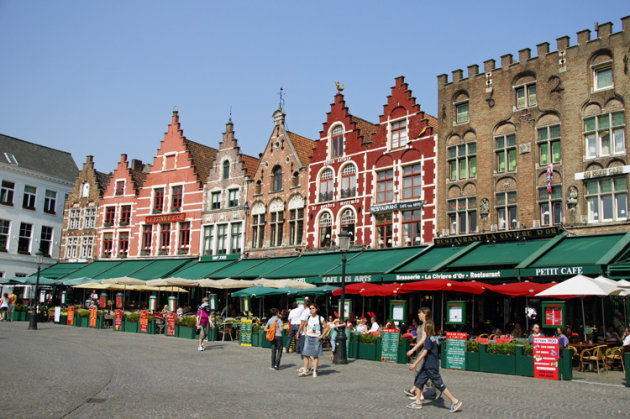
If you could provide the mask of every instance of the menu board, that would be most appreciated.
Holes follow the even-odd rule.
[[[466,324],[466,302],[462,301],[447,301],[447,324]]]
[[[446,337],[446,368],[466,370],[466,352],[467,334],[460,332],[447,332]]]
[[[147,333],[148,331],[148,314],[147,310],[142,310],[140,314],[140,332],[143,333]]]
[[[240,329],[240,345],[245,346],[252,346],[252,319],[242,319]]]
[[[541,306],[543,314],[542,327],[547,328],[554,328],[563,327],[565,323],[565,302],[542,302]]]
[[[74,323],[74,306],[68,306],[67,323],[67,325],[73,325]]]
[[[170,336],[175,336],[175,313],[173,312],[169,312],[166,317],[167,323],[167,335]]]
[[[122,328],[122,310],[118,309],[115,310],[114,326],[114,330],[116,331],[120,331]]]
[[[54,317],[54,321],[55,323],[59,323],[60,321],[61,311],[61,307],[57,306],[56,308],[55,306]]]
[[[382,340],[381,357],[381,361],[386,362],[390,362],[394,363],[398,361],[398,351],[400,335],[400,329],[382,329]]]
[[[92,307],[90,308],[89,327],[96,327],[97,319],[97,309],[96,307]]]
[[[558,380],[559,378],[558,371],[559,349],[558,337],[533,337],[534,378]]]

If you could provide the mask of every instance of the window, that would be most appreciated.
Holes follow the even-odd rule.
[[[536,83],[533,83],[516,87],[515,86],[516,102],[516,109],[522,109],[530,107],[535,106],[537,102],[536,95]]]
[[[393,169],[377,172],[377,202],[388,202],[393,200]]]
[[[80,218],[81,210],[79,209],[70,209],[69,211],[68,224],[68,229],[71,230],[79,229],[80,227]]]
[[[129,225],[130,221],[131,213],[131,205],[123,205],[122,207],[121,205],[120,225],[125,226]]]
[[[170,223],[163,223],[165,224],[160,224],[160,250],[163,251],[168,251],[168,250],[170,246],[170,227],[171,229]]]
[[[561,159],[561,142],[560,125],[553,125],[551,126],[543,127],[537,129],[537,143],[539,151],[539,160],[541,165],[546,165],[550,163],[560,163]]]
[[[403,199],[415,198],[417,199],[421,198],[422,194],[422,181],[421,164],[416,164],[412,165],[403,167]]]
[[[385,213],[381,214],[377,214],[376,217],[377,243],[377,248],[389,248],[393,246],[393,242],[392,235],[393,231],[392,226],[392,213]]]
[[[52,242],[53,232],[53,227],[43,226],[41,228],[39,249],[45,256],[50,256]]]
[[[456,122],[457,124],[470,122],[469,121],[469,103],[470,102],[466,101],[465,102],[459,103],[455,105],[456,111]]]
[[[90,184],[87,182],[86,182],[82,185],[80,197],[89,197],[90,188]]]
[[[22,223],[21,222],[20,227],[18,241],[18,253],[23,253],[27,254],[30,253],[30,245],[32,233],[32,224]]]
[[[472,142],[450,147],[448,147],[448,151],[449,179],[452,180],[457,180],[477,177],[476,176],[477,169],[476,164],[476,142]]]
[[[607,64],[593,69],[594,83],[594,90],[601,90],[611,88],[613,87],[613,81],[612,64]]]
[[[4,155],[8,163],[14,165],[18,165],[18,162],[15,156],[11,153],[5,152]]]
[[[497,161],[497,172],[515,171],[517,162],[516,159],[517,155],[516,148],[516,137],[514,133],[502,136],[498,136],[494,138],[495,142],[495,153]]]
[[[331,154],[332,158],[343,156],[344,152],[344,144],[343,127],[339,125],[333,129],[332,133],[331,146],[332,144],[331,150]]]
[[[347,209],[342,213],[341,222],[341,231],[344,231],[350,234],[350,239],[353,243],[355,239],[355,230],[356,218],[354,213],[351,209]]]
[[[44,208],[44,212],[51,214],[55,214],[56,204],[56,192],[54,191],[46,190],[45,195]]]
[[[628,216],[627,191],[627,186],[626,177],[606,178],[585,182],[586,192],[586,196],[588,207],[588,222],[593,223],[626,220]]]
[[[303,207],[298,209],[290,209],[289,228],[289,245],[301,245],[302,241],[304,222],[304,211]]]
[[[391,124],[392,148],[396,148],[404,146],[408,143],[407,123],[406,119],[404,119],[399,121],[393,122]]]
[[[498,229],[501,230],[513,229],[518,228],[517,211],[517,192],[503,192],[496,194],[496,201],[498,225]]]
[[[241,252],[242,230],[242,223],[231,223],[230,246],[230,253],[237,254]]]
[[[562,223],[562,187],[558,185],[556,186],[552,186],[552,190],[549,194],[547,187],[542,187],[538,189],[538,196],[540,215],[540,222],[541,226],[548,226],[560,224]]]
[[[179,249],[187,251],[190,246],[190,222],[179,222]]]
[[[124,195],[125,183],[125,181],[123,180],[118,180],[117,182],[116,180],[115,195],[118,196]]]
[[[333,171],[330,169],[325,169],[322,173],[320,177],[320,193],[319,200],[320,202],[329,201],[333,199],[333,186],[334,182],[333,175]]]
[[[259,214],[253,215],[252,230],[252,248],[262,248],[264,241],[264,234],[265,214]]]
[[[229,160],[225,160],[223,163],[223,179],[228,179],[230,176],[229,171],[230,173],[230,164]]]
[[[163,211],[164,199],[164,189],[162,188],[157,188],[152,192],[154,192],[153,213],[160,213]]]
[[[331,247],[332,242],[331,236],[332,232],[332,219],[330,213],[324,211],[319,218],[319,243],[321,248]]]
[[[144,252],[149,252],[151,251],[152,243],[152,225],[143,225],[142,234],[142,245],[141,250]]]
[[[113,248],[113,237],[112,233],[105,233],[103,237],[103,248],[102,257],[105,258],[109,258],[112,256]]]
[[[203,249],[204,255],[212,255],[213,237],[214,230],[214,226],[210,225],[211,226],[204,226],[204,244]]]
[[[84,211],[84,228],[87,229],[94,229],[96,226],[96,208],[86,208]],[[78,229],[78,225],[77,223],[77,227]]]
[[[239,190],[237,189],[230,189],[228,192],[228,206],[231,207],[236,207],[239,205],[239,201],[238,196]]]
[[[10,226],[10,221],[8,220],[0,220],[0,252],[7,252],[8,250],[8,246]]]
[[[416,210],[404,211],[402,212],[403,218],[403,246],[417,246],[421,244],[422,226],[421,220],[422,216],[422,212],[421,208]]]
[[[226,254],[227,252],[227,224],[221,224],[217,226],[217,254]]]
[[[77,258],[78,248],[78,244],[79,238],[77,237],[68,237],[67,239],[66,250],[66,258],[69,259],[75,259]]]
[[[115,217],[116,207],[112,206],[109,206],[105,208],[105,218],[104,223],[105,227],[109,227],[113,225],[115,220]]]
[[[356,193],[356,182],[357,178],[356,171],[356,167],[352,164],[348,164],[343,168],[342,173],[342,179],[341,198],[355,197]]]
[[[282,168],[278,165],[273,168],[273,188],[272,192],[282,191]]]
[[[171,205],[170,212],[177,212],[181,211],[181,209],[183,202],[183,185],[175,185],[177,186],[172,186],[171,191]]]
[[[129,246],[129,233],[127,232],[122,232],[119,234],[118,253],[118,257],[126,257],[128,256]]]
[[[23,204],[23,208],[33,210],[35,210],[36,191],[35,187],[30,186],[26,185],[24,189]]]
[[[260,180],[256,182],[256,194],[262,194],[262,184]]]
[[[284,211],[271,212],[270,227],[270,240],[271,238],[270,246],[274,247],[278,247],[282,246],[283,233],[284,217]]]
[[[450,199],[447,203],[448,207],[447,211],[449,220],[449,230],[450,234],[460,234],[473,233],[477,231],[477,206],[475,197],[466,198]]]
[[[82,241],[81,252],[81,258],[84,259],[88,259],[92,258],[93,254],[94,237],[83,237]]]
[[[299,177],[299,172],[294,172],[293,177],[293,187],[298,187],[300,186]]]
[[[2,184],[0,192],[0,204],[7,205],[13,205],[14,187],[15,186],[14,182],[2,181]]]
[[[211,195],[211,210],[220,209],[220,204],[221,192],[212,192]]]
[[[586,145],[586,158],[593,158],[625,153],[624,116],[624,111],[618,111],[620,112],[608,113],[597,116],[584,119],[584,134]]]

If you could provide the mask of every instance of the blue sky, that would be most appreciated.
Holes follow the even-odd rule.
[[[272,129],[272,113],[278,106],[278,90],[284,87],[288,129],[316,140],[336,91],[334,81],[345,83],[345,98],[352,114],[376,122],[396,77],[403,74],[423,110],[436,115],[437,100],[436,75],[475,64],[494,58],[499,66],[501,55],[530,47],[535,56],[537,43],[549,42],[553,51],[558,37],[569,34],[574,45],[577,31],[594,28],[595,21],[613,23],[613,32],[621,30],[620,18],[630,14],[628,1],[589,2],[576,0],[514,2],[506,1],[471,2],[379,1],[192,1],[130,1],[0,0],[0,53],[0,133],[71,152],[79,168],[88,154],[94,155],[97,169],[106,172],[114,170],[122,152],[150,163],[167,128],[172,110],[177,107],[185,136],[190,139],[217,148],[231,109],[237,137],[244,152],[256,156],[263,151]]]

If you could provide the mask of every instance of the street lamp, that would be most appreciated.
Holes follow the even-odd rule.
[[[37,265],[37,275],[34,298],[36,303],[34,305],[31,299],[31,316],[29,324],[28,330],[37,330],[37,315],[38,311],[37,309],[39,302],[39,281],[40,277],[41,265],[43,263],[44,253],[39,249],[35,256],[35,261]]]
[[[345,332],[345,285],[346,253],[350,246],[351,234],[346,231],[341,231],[338,235],[339,248],[341,252],[342,258],[341,294],[339,307],[340,315],[340,320],[338,328],[337,326],[336,347],[336,352],[334,358],[334,364],[347,364],[347,351],[346,342],[347,338]]]

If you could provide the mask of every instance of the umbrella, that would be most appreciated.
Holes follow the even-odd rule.
[[[36,277],[14,277],[9,279],[9,283],[18,283],[28,285],[36,285],[37,279]],[[40,276],[39,281],[39,285],[61,285],[60,281],[55,280],[48,278]]]
[[[119,277],[115,278],[110,278],[101,280],[102,285],[103,284],[107,284],[128,285],[143,285],[147,282],[146,281],[139,279],[128,277]]]
[[[485,288],[485,284],[473,281],[469,282],[462,282],[444,279],[433,279],[429,280],[417,281],[403,284],[398,291],[399,294],[404,293],[409,293],[419,291],[445,291],[460,292],[474,294],[480,294],[484,292]]]
[[[254,281],[248,280],[237,280],[229,278],[217,280],[207,279],[202,279],[198,281],[200,287],[221,289],[244,288],[254,287]]]
[[[505,284],[495,285],[485,284],[486,289],[498,293],[515,297],[532,297],[541,292],[554,285],[556,283],[539,283],[524,281],[525,282],[503,283]]]
[[[288,291],[285,289],[278,289],[266,287],[259,286],[255,286],[232,293],[232,297],[248,297],[257,298],[265,296],[274,295],[280,295],[287,294]]]
[[[93,279],[85,277],[80,277],[82,278],[69,279],[65,279],[60,281],[61,284],[65,286],[71,286],[79,285],[94,281]]]
[[[292,296],[302,296],[304,295],[319,296],[334,292],[340,288],[338,287],[327,285],[324,286],[307,289],[288,288],[290,289],[287,295]]]
[[[391,284],[387,284],[379,285],[376,287],[365,289],[359,293],[362,296],[393,296],[397,295],[399,289],[402,285],[398,283],[393,283]]]
[[[261,278],[253,281],[254,286],[262,286],[274,288],[288,288],[309,289],[317,287],[313,284],[307,283],[302,281],[298,281],[289,279],[275,280]]]
[[[346,285],[344,291],[347,294],[359,294],[368,289],[372,289],[380,287],[378,284],[368,283],[351,283],[353,284]],[[339,289],[332,291],[333,296],[341,296],[341,288],[337,288]]]
[[[110,285],[106,284],[103,284],[95,282],[88,282],[90,283],[85,283],[73,286],[73,288],[84,289],[94,289],[107,290]]]
[[[188,279],[180,278],[172,277],[174,278],[166,278],[150,280],[146,281],[146,285],[150,286],[163,287],[167,286],[188,287],[196,287],[199,285],[198,281]]]

